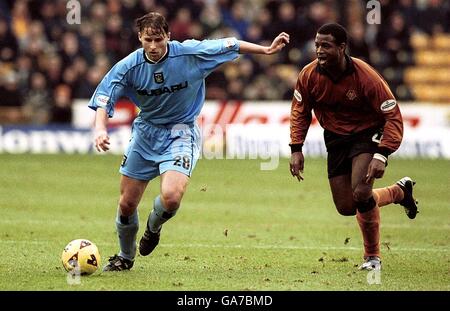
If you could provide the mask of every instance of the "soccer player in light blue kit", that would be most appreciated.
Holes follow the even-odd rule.
[[[118,62],[106,75],[98,86],[89,103],[89,107],[96,110],[95,123],[95,146],[99,152],[109,150],[110,143],[107,131],[107,120],[114,115],[114,104],[121,97],[125,96],[131,99],[141,111],[133,123],[132,135],[121,165],[120,197],[116,220],[120,249],[119,255],[111,256],[103,271],[119,271],[132,269],[136,253],[136,237],[139,225],[137,207],[150,180],[161,175],[160,195],[155,198],[152,212],[149,216],[144,234],[139,243],[139,251],[142,256],[149,255],[159,243],[161,228],[164,223],[176,214],[192,173],[200,154],[201,140],[199,130],[195,122],[203,105],[205,97],[205,79],[212,71],[225,62],[235,60],[240,53],[264,54],[269,55],[279,52],[289,41],[289,34],[280,33],[268,47],[231,38],[212,40],[187,40],[182,43],[170,40],[170,33],[165,18],[158,13],[151,12],[136,20],[138,31],[138,37],[142,47]]]

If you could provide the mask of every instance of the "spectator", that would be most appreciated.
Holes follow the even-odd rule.
[[[23,111],[24,116],[27,121],[32,124],[39,125],[43,125],[48,123],[49,119],[49,115],[52,104],[50,95],[47,86],[46,82],[45,75],[39,72],[35,72],[31,77],[30,89],[25,96],[24,100]]]
[[[448,30],[449,26],[449,22],[448,18],[450,9],[450,4],[441,0],[428,0],[426,8],[421,11],[419,15],[419,24],[428,34],[440,33]]]
[[[314,58],[314,36],[319,26],[327,22],[340,22],[348,27],[350,35],[349,47],[352,55],[368,61],[385,75],[393,89],[404,84],[402,68],[412,63],[410,34],[416,31],[425,32],[431,35],[449,31],[450,5],[448,1],[436,0],[401,0],[397,1],[380,0],[382,12],[382,24],[369,26],[365,22],[366,1],[346,1],[326,0],[322,1],[278,0],[167,0],[163,1],[149,0],[112,0],[102,1],[96,0],[82,1],[82,24],[69,25],[66,20],[67,10],[65,1],[51,0],[0,1],[0,90],[5,96],[0,104],[13,103],[13,107],[20,107],[19,98],[34,101],[36,94],[36,76],[45,75],[47,89],[55,89],[61,84],[68,88],[73,98],[90,98],[99,76],[106,73],[112,65],[139,46],[137,35],[130,30],[134,19],[144,12],[157,11],[169,17],[173,39],[181,41],[192,38],[237,36],[248,41],[264,44],[264,40],[271,40],[277,32],[285,31],[291,34],[291,43],[276,58],[261,58],[252,56],[240,59],[239,65],[224,66],[207,77],[207,99],[288,99],[293,87],[289,72],[291,68],[302,67]],[[396,93],[399,99],[411,99],[411,93]],[[17,91],[20,96],[13,98]],[[267,76],[270,82],[264,80]]]
[[[88,70],[86,79],[84,79],[79,83],[79,87],[75,90],[75,94],[77,98],[89,98],[94,92],[97,86],[101,80],[105,72],[97,67],[93,67]]]
[[[177,11],[175,19],[171,22],[170,28],[171,30],[171,38],[174,40],[180,41],[181,42],[187,39],[191,39],[190,33],[190,29],[192,25],[191,14],[191,12],[186,8],[181,8]]]
[[[72,120],[72,103],[71,92],[70,87],[64,84],[59,84],[55,89],[53,94],[54,98],[54,104],[51,110],[51,114],[50,123],[59,124],[66,124],[70,125]]]
[[[5,123],[15,123],[23,121],[21,109],[22,101],[22,97],[19,91],[18,85],[18,81],[16,73],[12,71],[5,76],[0,78],[0,111],[0,122]]]
[[[246,18],[246,11],[243,2],[236,2],[231,5],[231,9],[226,7],[223,8],[222,13],[224,24],[238,32],[240,38],[245,39],[247,38],[247,31],[249,24]]]
[[[366,62],[370,62],[370,50],[368,45],[365,39],[365,32],[364,27],[362,23],[353,23],[348,29],[350,37],[348,47],[350,51],[350,54],[354,57],[360,58]]]
[[[31,74],[33,73],[33,65],[30,57],[29,57],[25,55],[22,55],[17,58],[16,65],[16,70],[18,82],[19,91],[23,94],[27,92]]]
[[[18,78],[16,72],[11,72],[4,77],[3,78],[3,83],[0,82],[0,106],[19,107],[22,105],[22,97],[19,90],[18,83]]]
[[[19,46],[23,47],[28,39],[29,31],[30,20],[28,7],[26,1],[22,0],[14,1],[14,5],[12,9],[11,16],[11,20],[12,30],[19,43]]]
[[[108,52],[114,55],[114,60],[121,59],[127,55],[128,55],[129,51],[133,50],[135,41],[134,35],[126,28],[124,26],[124,21],[120,15],[113,15],[108,18],[105,31],[106,47]]]
[[[383,55],[386,60],[386,65],[392,67],[398,67],[404,65],[405,59],[401,56],[411,52],[411,48],[410,42],[410,34],[406,26],[404,18],[400,12],[395,11],[391,16],[387,27],[382,30],[379,34],[377,39],[378,43],[378,46],[383,47],[382,50]]]
[[[42,59],[45,59],[41,61],[42,65],[42,66],[45,71],[46,78],[49,84],[49,88],[53,89],[62,82],[63,65],[61,57],[57,54],[48,54]]]
[[[16,38],[9,27],[7,20],[4,18],[0,17],[0,67],[2,62],[9,63],[14,62],[17,56],[18,50],[18,44]]]
[[[211,34],[223,26],[221,15],[221,14],[217,6],[213,5],[214,4],[207,3],[201,12],[199,19],[202,27],[206,36],[210,36]]]

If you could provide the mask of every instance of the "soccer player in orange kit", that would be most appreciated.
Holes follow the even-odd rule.
[[[315,40],[317,59],[305,66],[299,74],[292,102],[290,122],[291,150],[290,172],[299,180],[303,180],[304,159],[302,148],[311,122],[313,109],[320,125],[324,128],[324,138],[328,154],[327,160],[328,176],[334,203],[338,212],[346,217],[356,215],[364,240],[364,262],[359,268],[363,270],[381,270],[379,227],[380,223],[379,207],[392,203],[402,204],[409,218],[414,219],[417,213],[417,203],[413,196],[414,181],[408,177],[404,177],[389,187],[373,189],[374,179],[383,177],[389,155],[399,148],[403,135],[403,126],[402,115],[395,99],[386,82],[379,73],[362,60],[348,56],[345,51],[347,44],[347,33],[344,27],[332,22],[319,28]]]

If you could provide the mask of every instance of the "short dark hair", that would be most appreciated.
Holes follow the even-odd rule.
[[[136,19],[135,23],[137,28],[139,32],[143,32],[146,28],[150,28],[154,31],[153,32],[158,34],[162,33],[167,34],[169,31],[169,27],[167,22],[164,16],[156,12],[150,12],[143,16],[137,19]]]
[[[328,23],[323,25],[318,29],[317,33],[326,35],[329,34],[333,36],[335,40],[336,44],[347,43],[348,38],[346,29],[341,25],[336,23]]]

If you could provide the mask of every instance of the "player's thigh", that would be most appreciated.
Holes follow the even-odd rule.
[[[351,182],[353,191],[354,199],[358,201],[365,200],[369,198],[372,193],[373,181],[366,183],[366,178],[368,170],[369,165],[373,157],[373,153],[362,153],[352,158],[352,169]]]
[[[335,148],[328,150],[327,159],[327,170],[329,179],[339,176],[346,175],[350,175],[352,167],[351,166],[351,159],[348,155],[348,149],[346,145],[339,148]]]
[[[159,175],[159,171],[158,156],[152,149],[146,147],[145,140],[138,135],[134,133],[130,141],[124,154],[123,159],[119,171],[121,174],[137,180],[147,181],[151,180]]]
[[[197,126],[193,127],[189,127],[186,125],[177,129],[172,129],[171,134],[171,140],[169,145],[165,147],[165,149],[162,154],[158,159],[160,176],[161,175],[168,171],[176,171],[190,177],[195,167],[200,155],[201,138],[199,130]]]
[[[153,139],[150,139],[140,130],[138,126],[133,126],[133,130],[130,141],[125,151],[122,162],[120,166],[119,172],[124,175],[134,179],[147,181],[151,180],[159,175],[158,150],[153,149]],[[147,134],[153,137],[155,130],[151,127],[148,126],[144,128],[149,132]]]
[[[377,151],[379,142],[378,137],[381,136],[379,129],[372,129],[366,133],[356,136],[354,141],[349,149],[349,156],[352,160],[352,187],[354,191],[358,188],[365,188],[367,192],[369,188],[371,189],[372,185],[365,183],[365,181],[368,170],[369,165],[373,157],[373,154]]]
[[[351,215],[355,215],[356,211],[353,200],[353,196],[351,184],[351,174],[342,175],[336,176],[329,178],[329,183],[333,198],[333,201],[338,212],[342,215],[348,216]]]
[[[148,184],[148,181],[135,179],[122,174],[120,182],[120,200],[119,204],[121,208],[122,215],[127,216],[131,215],[137,207]]]

